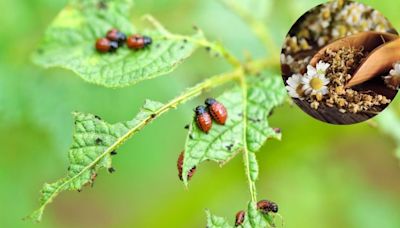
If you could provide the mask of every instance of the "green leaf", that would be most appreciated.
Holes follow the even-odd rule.
[[[264,214],[258,211],[257,208],[256,203],[249,202],[247,210],[243,224],[238,227],[245,228],[258,228],[275,227],[274,220],[272,216],[268,214]],[[231,225],[230,225],[225,218],[220,217],[213,215],[208,210],[206,211],[207,217],[207,228],[222,228],[235,227]],[[233,218],[233,221],[235,221],[235,218]]]
[[[158,102],[147,100],[141,110],[133,120],[114,124],[110,124],[91,114],[78,113],[74,113],[75,128],[73,135],[73,142],[68,154],[70,163],[66,177],[63,178],[51,184],[45,184],[41,192],[40,204],[40,208],[31,214],[28,218],[36,221],[40,221],[45,208],[60,192],[68,190],[74,190],[81,191],[84,186],[89,185],[94,181],[93,177],[97,174],[99,170],[104,168],[111,169],[112,162],[110,153],[120,146],[126,140],[148,122],[156,117],[156,113],[165,106]]]
[[[132,85],[138,82],[166,74],[174,70],[181,62],[192,54],[198,45],[187,41],[183,36],[171,37],[169,32],[162,28],[155,31],[138,32],[131,23],[129,16],[132,5],[131,0],[117,0],[113,1],[93,0],[80,1],[76,0],[70,2],[59,14],[46,31],[42,42],[33,56],[34,62],[44,67],[60,67],[71,70],[88,82],[108,87],[122,87]],[[98,53],[94,46],[97,38],[104,37],[107,31],[112,28],[117,28],[127,34],[142,33],[151,36],[154,42],[151,46],[143,50],[137,51],[130,50],[125,46],[118,49],[116,53]],[[191,38],[195,39],[203,35],[199,33]]]
[[[268,227],[268,220],[267,222],[263,214],[258,211],[257,208],[256,203],[250,202],[249,201],[248,208],[248,212],[246,217],[244,226],[257,227]]]
[[[244,149],[243,136],[244,123],[246,127],[246,139],[247,149],[250,153],[249,158],[252,179],[257,179],[258,168],[254,153],[258,151],[268,138],[275,138],[280,139],[280,133],[275,131],[269,125],[267,119],[273,108],[283,103],[286,97],[286,92],[279,77],[263,76],[258,77],[251,77],[247,80],[248,88],[247,101],[246,99],[247,120],[243,116],[243,97],[242,91],[239,87],[235,87],[221,95],[217,99],[220,103],[224,104],[228,112],[228,118],[225,125],[219,125],[214,122],[211,131],[207,134],[203,133],[197,126],[194,120],[191,125],[186,142],[183,169],[183,179],[185,184],[187,184],[187,174],[192,167],[196,166],[204,161],[211,160],[223,165],[231,159],[239,152]]]
[[[207,220],[207,228],[232,228],[233,226],[228,223],[224,218],[213,215],[211,213],[209,210],[206,210]]]

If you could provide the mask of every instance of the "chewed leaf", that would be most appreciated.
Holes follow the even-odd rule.
[[[287,93],[284,88],[281,79],[274,77],[262,76],[257,78],[250,78],[248,83],[249,85],[247,101],[248,118],[247,125],[247,144],[250,152],[257,152],[268,138],[274,138],[280,140],[281,134],[270,127],[267,118],[273,109],[283,103],[287,97]]]
[[[224,218],[213,215],[211,213],[209,210],[206,210],[207,220],[207,228],[232,228],[233,226],[228,223]]]
[[[98,53],[95,48],[95,43],[98,38],[103,37],[110,28],[117,28],[128,35],[139,32],[133,26],[129,18],[129,14],[132,4],[130,0],[105,1],[101,0],[89,0],[87,1],[71,1],[59,14],[47,30],[43,40],[33,58],[36,63],[45,67],[62,67],[73,71],[86,81],[108,87],[120,87],[132,85],[140,81],[153,78],[173,71],[180,63],[194,52],[196,45],[181,39],[170,39],[165,36],[167,31],[159,29],[155,31],[141,32],[153,38],[153,44],[143,50],[137,51],[131,50],[125,46],[121,47],[114,53]],[[191,38],[196,38],[199,34]]]
[[[112,161],[111,158],[111,152],[121,145],[127,138],[139,130],[144,123],[154,118],[154,114],[164,105],[158,102],[148,100],[134,119],[129,121],[114,124],[110,124],[91,114],[78,113],[74,113],[75,128],[73,135],[73,142],[68,154],[70,163],[66,177],[63,178],[51,184],[45,184],[41,192],[40,204],[40,208],[29,216],[30,219],[40,221],[45,208],[60,192],[68,190],[75,190],[80,191],[85,186],[92,183],[99,170],[105,168],[110,170]]]
[[[274,217],[268,214],[264,214],[257,210],[257,207],[255,203],[250,202],[249,201],[247,210],[245,213],[245,217],[243,223],[237,227],[246,228],[262,228],[275,227],[274,221]],[[211,212],[207,210],[206,212],[207,216],[207,228],[228,228],[236,227],[231,225],[230,225],[225,218],[219,217],[211,214]]]
[[[226,92],[216,99],[221,103],[224,104],[228,112],[228,118],[225,125],[219,125],[214,122],[211,131],[207,135],[198,128],[195,121],[192,122],[186,142],[183,169],[183,175],[184,183],[187,184],[186,175],[191,168],[207,160],[211,160],[223,164],[227,162],[243,149],[243,129],[245,124],[247,129],[246,134],[247,149],[250,153],[254,153],[258,151],[268,138],[280,138],[280,133],[275,131],[269,125],[267,119],[273,108],[283,103],[286,97],[286,93],[279,77],[263,76],[248,79],[247,109],[247,119],[245,120],[243,116],[243,98],[241,89],[236,87]],[[250,158],[251,172],[252,179],[256,179],[258,174],[258,166],[255,158],[255,154],[252,154]]]

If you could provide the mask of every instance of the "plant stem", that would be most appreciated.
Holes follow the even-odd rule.
[[[242,131],[243,137],[243,156],[245,168],[247,179],[249,185],[249,189],[251,197],[251,201],[253,202],[257,202],[256,189],[255,182],[253,181],[251,177],[250,170],[249,152],[247,144],[247,101],[248,91],[246,79],[243,72],[240,78],[240,83],[242,91],[243,101],[243,132]]]
[[[179,40],[183,41],[185,40],[208,49],[213,52],[217,53],[223,57],[235,68],[237,68],[241,66],[241,62],[222,45],[220,43],[216,42],[211,42],[206,39],[203,32],[199,29],[200,28],[195,27],[199,35],[198,37],[174,34],[170,32],[160,23],[153,17],[150,15],[145,15],[144,18],[148,20],[157,30],[161,32],[164,37],[170,40]]]
[[[66,186],[74,180],[84,174],[87,170],[91,169],[109,154],[114,151],[132,136],[155,119],[161,115],[183,103],[198,96],[205,90],[217,87],[221,85],[229,82],[240,77],[240,71],[237,70],[235,71],[214,76],[200,83],[189,89],[181,95],[175,98],[161,107],[153,113],[153,115],[146,118],[139,123],[134,127],[129,130],[126,134],[117,139],[117,141],[109,147],[101,154],[88,165],[77,174],[65,180],[54,192],[42,205],[36,212],[40,215],[39,220],[44,209],[58,194]]]
[[[267,69],[265,68],[280,70],[280,64],[279,59],[277,59],[272,57],[270,58],[260,59],[249,62],[244,64],[244,67],[246,71],[247,74],[253,75],[258,73],[262,70]]]

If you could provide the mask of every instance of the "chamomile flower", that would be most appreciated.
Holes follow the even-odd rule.
[[[395,90],[399,89],[400,85],[400,62],[397,63],[393,65],[394,69],[393,68],[390,72],[390,75],[388,76],[383,77],[386,85],[390,88]]]
[[[316,94],[324,95],[328,93],[328,89],[327,85],[331,82],[328,78],[326,78],[325,74],[321,74],[317,73],[319,71],[318,70],[312,67],[313,68],[308,68],[316,71],[313,75],[309,70],[302,78],[303,89],[305,94],[308,95],[318,95]]]
[[[290,96],[293,98],[303,99],[304,92],[303,88],[302,79],[303,76],[300,74],[295,74],[291,76],[293,77],[289,77],[286,82],[288,84],[286,87],[287,90]]]
[[[327,70],[330,66],[331,65],[322,61],[319,61],[317,64],[316,68],[310,65],[307,66],[307,75],[312,76],[316,74],[325,76]]]
[[[390,75],[395,76],[400,76],[400,62],[399,62],[395,64],[394,65],[394,70],[393,68],[390,72]]]

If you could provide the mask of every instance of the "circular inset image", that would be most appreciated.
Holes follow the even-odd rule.
[[[304,111],[315,118],[331,124],[351,124],[361,122],[373,117],[386,108],[397,94],[400,82],[400,40],[397,32],[390,23],[381,13],[366,5],[351,1],[336,0],[316,7],[305,14],[294,24],[287,36],[282,49],[281,58],[282,75],[287,91],[297,105]]]

